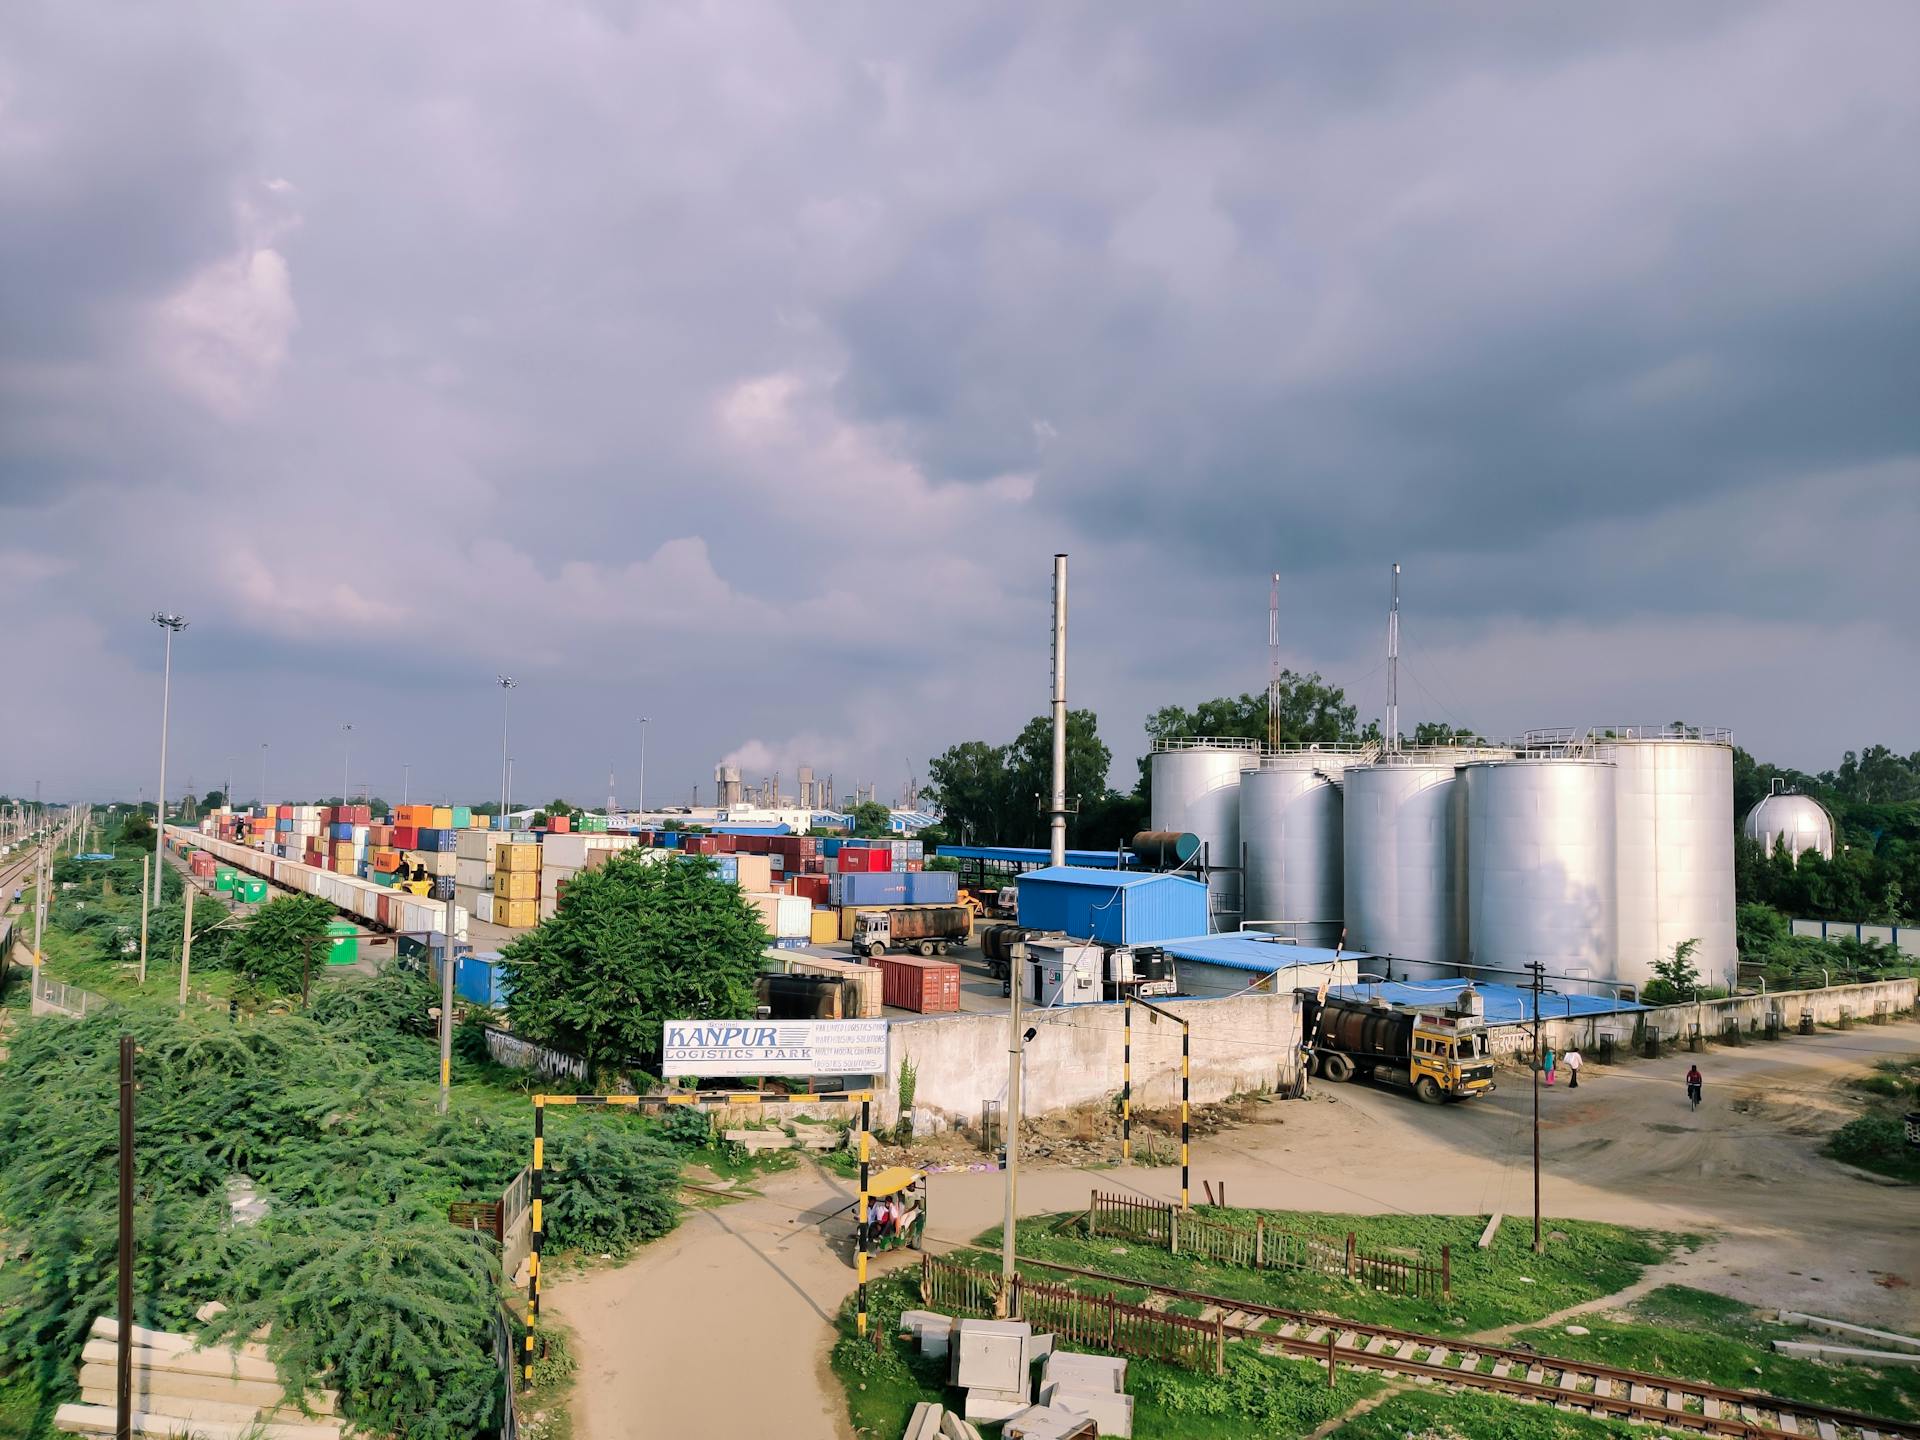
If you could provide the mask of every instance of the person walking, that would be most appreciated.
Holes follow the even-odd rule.
[[[1703,1078],[1697,1065],[1690,1065],[1685,1080],[1687,1093],[1690,1103],[1690,1108],[1697,1111],[1702,1097]]]
[[[1554,1048],[1550,1044],[1544,1047],[1542,1062],[1542,1069],[1544,1073],[1544,1083],[1550,1086],[1554,1084],[1557,1057]]]
[[[1562,1062],[1569,1075],[1569,1088],[1573,1089],[1578,1087],[1580,1073],[1583,1065],[1583,1058],[1577,1047],[1571,1047],[1562,1058]]]

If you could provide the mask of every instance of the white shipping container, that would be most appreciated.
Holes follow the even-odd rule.
[[[455,897],[455,903],[472,911],[478,908],[479,899],[485,892],[473,887],[456,884]]]
[[[453,852],[421,852],[421,862],[424,866],[428,875],[436,877],[450,877],[457,876],[458,858]]]
[[[540,873],[540,897],[543,902],[555,900],[558,896],[558,887],[578,874],[581,867],[572,867],[558,868],[543,860],[543,867]]]
[[[354,824],[352,828],[352,839],[357,849],[364,849],[368,842],[370,826],[362,824]]]
[[[809,939],[811,934],[812,903],[807,897],[781,894],[749,894],[745,897],[760,912],[763,923],[776,939]]]
[[[471,908],[472,914],[483,923],[493,924],[493,897],[491,893],[483,891],[479,893],[475,902]]]
[[[486,861],[491,857],[494,848],[504,837],[504,832],[468,829],[457,832],[455,854],[462,858]]]
[[[460,855],[456,853],[456,864],[453,872],[458,886],[474,890],[483,890],[489,887],[491,874],[485,859]]]

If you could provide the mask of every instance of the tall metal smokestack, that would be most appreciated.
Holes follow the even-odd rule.
[[[1053,672],[1052,697],[1053,740],[1049,855],[1052,866],[1065,864],[1066,814],[1066,743],[1067,739],[1066,672],[1067,590],[1067,554],[1057,553],[1054,558]]]
[[[1397,672],[1399,656],[1399,588],[1400,566],[1397,562],[1392,565],[1392,586],[1388,633],[1388,689],[1386,749],[1398,752],[1400,745],[1397,693]]]

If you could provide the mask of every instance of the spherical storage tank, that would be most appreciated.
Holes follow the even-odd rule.
[[[1614,978],[1637,986],[1649,981],[1654,961],[1671,956],[1678,945],[1690,939],[1698,942],[1691,959],[1703,976],[1716,979],[1737,965],[1734,882],[1732,744],[1725,732],[1641,733],[1616,729],[1597,753],[1615,764],[1619,959]]]
[[[1241,777],[1239,826],[1246,857],[1244,921],[1303,945],[1332,948],[1339,940],[1344,912],[1343,877],[1343,809],[1339,778],[1350,756],[1342,753],[1306,750],[1268,756]]]
[[[1464,871],[1466,828],[1459,764],[1451,757],[1436,758],[1423,751],[1385,757],[1373,764],[1348,767],[1343,774],[1344,911],[1348,949],[1394,957],[1389,967],[1393,979],[1432,979],[1456,975],[1465,956]]]
[[[1239,746],[1228,743],[1177,744],[1153,752],[1150,763],[1151,791],[1150,829],[1157,831],[1186,831],[1201,840],[1209,864],[1236,867],[1240,866],[1239,789],[1242,772],[1259,765],[1258,744],[1249,741]],[[1237,872],[1210,876],[1210,908],[1215,915],[1237,915],[1240,909],[1240,878]]]
[[[1611,761],[1554,756],[1475,763],[1466,768],[1466,812],[1471,843],[1467,859],[1467,937],[1471,965],[1518,970],[1534,962],[1544,962],[1551,976],[1613,979],[1618,959],[1618,864],[1616,846],[1616,769]],[[1514,976],[1492,976],[1515,984]]]
[[[1788,854],[1796,858],[1805,852],[1816,851],[1825,859],[1831,860],[1835,852],[1833,820],[1824,807],[1810,797],[1787,793],[1773,793],[1764,798],[1749,811],[1743,826],[1747,838],[1758,841],[1766,853],[1771,854],[1779,841],[1784,840]]]

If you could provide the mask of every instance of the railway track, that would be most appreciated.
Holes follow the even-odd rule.
[[[1920,1440],[1920,1422],[1891,1420],[1836,1408],[1587,1362],[1555,1358],[1529,1349],[1431,1335],[1145,1283],[1136,1279],[1021,1257],[1021,1264],[1121,1287],[1144,1289],[1164,1303],[1183,1302],[1199,1306],[1204,1320],[1219,1320],[1227,1336],[1277,1353],[1465,1389],[1486,1391],[1654,1426],[1670,1431],[1758,1440]]]

